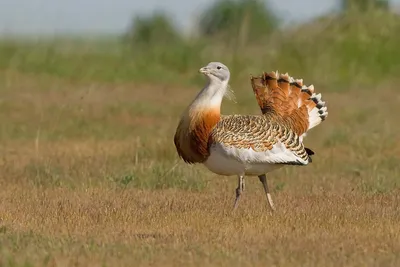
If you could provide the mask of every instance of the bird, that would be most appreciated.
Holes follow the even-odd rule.
[[[303,140],[309,130],[315,127],[327,118],[328,113],[326,103],[322,101],[321,94],[316,94],[313,85],[305,86],[302,79],[295,79],[287,73],[280,75],[278,71],[264,72],[259,76],[254,77],[250,74],[250,81],[255,97],[262,113],[242,115],[238,114],[221,115],[221,106],[223,98],[230,95],[230,72],[227,66],[220,62],[210,62],[198,71],[207,77],[207,82],[194,99],[184,110],[177,126],[174,138],[175,147],[179,158],[188,164],[202,164],[213,173],[224,176],[237,176],[236,196],[234,201],[233,210],[237,209],[241,197],[245,189],[245,177],[257,176],[262,184],[271,211],[276,211],[267,182],[267,174],[288,165],[305,166],[312,162],[311,156],[316,153],[303,145]]]

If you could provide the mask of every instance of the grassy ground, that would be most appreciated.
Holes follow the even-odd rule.
[[[232,84],[238,102],[223,102],[223,113],[260,113],[249,83],[248,74],[277,69],[305,79],[306,84],[313,83],[328,104],[329,118],[311,132],[304,142],[317,153],[308,167],[287,167],[269,175],[277,210],[274,215],[269,212],[261,185],[256,178],[248,178],[246,190],[236,214],[231,214],[237,178],[214,175],[201,166],[189,166],[178,160],[173,143],[173,136],[180,113],[195,95],[204,79],[195,71],[218,55],[218,47],[206,47],[200,55],[189,55],[192,61],[172,57],[179,49],[170,52],[153,50],[132,61],[120,46],[56,43],[50,47],[38,44],[2,42],[0,46],[0,146],[0,266],[255,266],[398,266],[400,262],[400,214],[399,201],[400,145],[398,141],[400,102],[397,73],[400,54],[394,49],[397,39],[386,40],[385,32],[360,49],[347,38],[346,50],[336,51],[344,44],[339,40],[331,46],[325,46],[332,40],[328,38],[316,42],[316,47],[304,47],[305,37],[296,40],[296,45],[265,52],[262,57],[254,57],[257,51],[249,50],[245,56],[233,58],[226,54],[220,56],[233,66],[234,79]],[[161,60],[159,55],[169,55]],[[150,61],[153,55],[158,61]]]

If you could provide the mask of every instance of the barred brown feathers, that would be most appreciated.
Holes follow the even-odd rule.
[[[217,143],[222,144],[227,147],[233,147],[241,149],[251,149],[255,152],[266,152],[272,150],[278,143],[282,143],[285,147],[297,156],[300,161],[296,160],[290,161],[282,161],[276,160],[276,164],[280,164],[303,165],[310,161],[309,154],[307,150],[299,139],[299,136],[289,127],[288,127],[277,118],[271,116],[259,115],[229,115],[220,120],[214,128],[211,133],[210,143]]]

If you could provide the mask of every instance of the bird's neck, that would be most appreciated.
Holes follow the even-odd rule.
[[[199,110],[216,110],[220,111],[222,100],[225,94],[227,89],[228,83],[223,81],[210,80],[206,86],[200,91],[190,106],[190,111]]]
[[[217,124],[221,116],[221,112],[220,114],[222,100],[226,91],[227,86],[227,82],[216,81],[211,79],[210,81],[199,93],[189,107],[185,115],[188,122],[189,127],[189,131],[195,133],[195,135],[199,135],[199,134],[203,135],[201,138],[198,136],[199,139],[202,139],[205,143],[208,139],[208,135],[211,131],[213,127]]]
[[[215,125],[220,121],[220,111],[221,103],[227,87],[227,83],[221,82],[217,83],[210,81],[201,91],[194,100],[183,115],[177,129],[175,137],[175,144],[180,155],[186,162],[197,163],[205,161],[209,157],[208,145],[210,134]]]

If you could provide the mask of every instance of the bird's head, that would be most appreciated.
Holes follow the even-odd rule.
[[[207,66],[203,67],[198,71],[203,74],[209,78],[210,82],[218,82],[227,84],[229,82],[230,74],[228,67],[223,64],[219,62],[210,62]]]

